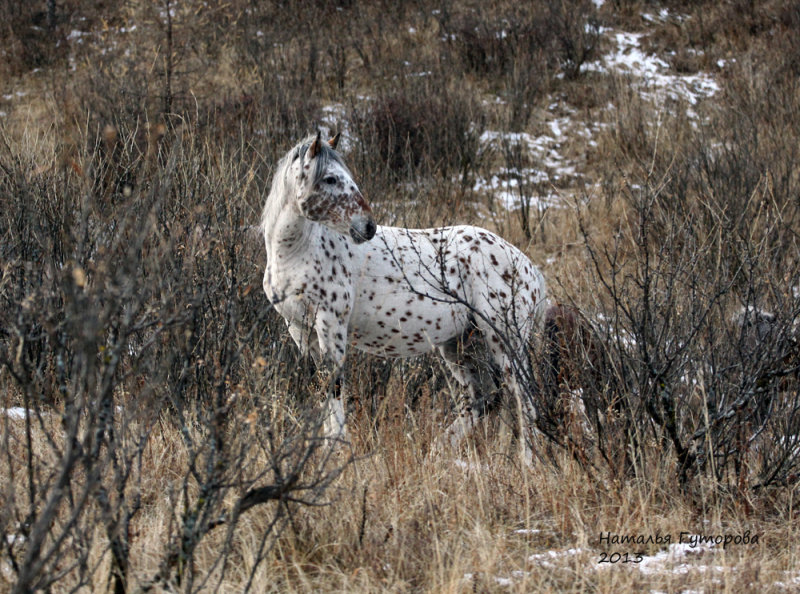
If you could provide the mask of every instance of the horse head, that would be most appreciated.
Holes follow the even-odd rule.
[[[293,161],[299,161],[299,166],[295,168],[296,174],[296,197],[300,213],[306,218],[324,225],[340,233],[349,234],[357,244],[369,240],[375,235],[376,227],[370,208],[360,191],[350,172],[335,149],[338,143],[339,133],[325,144],[319,132],[309,144],[302,144],[293,157]]]

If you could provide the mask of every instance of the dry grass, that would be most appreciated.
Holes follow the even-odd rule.
[[[645,587],[673,592],[702,587],[718,591],[784,590],[770,583],[791,581],[797,550],[797,531],[790,502],[763,499],[754,510],[709,489],[707,501],[688,502],[674,483],[674,460],[664,460],[651,472],[652,480],[620,483],[586,480],[585,472],[566,456],[558,458],[559,470],[546,463],[520,469],[491,435],[457,456],[430,457],[421,445],[419,436],[390,427],[375,438],[375,450],[346,470],[326,495],[324,507],[295,509],[286,519],[266,559],[256,563],[258,549],[272,517],[271,510],[251,512],[238,524],[224,577],[217,572],[203,591],[240,592],[252,578],[252,589],[267,592],[347,591],[523,592],[540,591],[582,592],[588,589],[607,592]],[[133,583],[144,583],[157,572],[181,496],[174,491],[181,478],[176,471],[188,463],[178,432],[162,425],[151,435],[138,482],[145,505],[131,526],[131,576]],[[708,535],[746,533],[760,536],[758,545],[701,548],[647,573],[635,564],[602,565],[602,554],[643,552],[646,559],[664,551],[664,545],[603,546],[601,534],[670,536],[674,544],[683,532]],[[83,590],[102,591],[109,567],[108,543],[98,528],[90,558],[98,564],[95,578]],[[194,560],[199,568],[211,566],[224,545],[224,527],[206,537]]]

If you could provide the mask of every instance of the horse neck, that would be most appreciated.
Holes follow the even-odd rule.
[[[268,259],[272,257],[274,252],[281,251],[291,251],[306,244],[310,233],[313,231],[313,224],[301,215],[294,200],[294,186],[290,183],[291,171],[286,171],[282,180],[272,186],[265,206],[262,221]]]

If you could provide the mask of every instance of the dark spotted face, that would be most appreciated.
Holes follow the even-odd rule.
[[[300,161],[299,170],[297,174],[298,202],[301,214],[308,219],[322,224],[343,234],[349,234],[357,244],[371,239],[375,234],[376,226],[369,206],[346,168],[334,159],[326,159],[323,175],[315,176],[317,164],[315,160],[322,157],[309,149]]]

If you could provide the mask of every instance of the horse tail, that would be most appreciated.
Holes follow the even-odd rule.
[[[542,333],[543,339],[542,357],[544,390],[551,395],[557,395],[563,385],[573,389],[581,387],[587,378],[583,377],[587,366],[591,368],[597,355],[593,339],[587,322],[577,308],[558,303],[548,307],[545,313]]]

